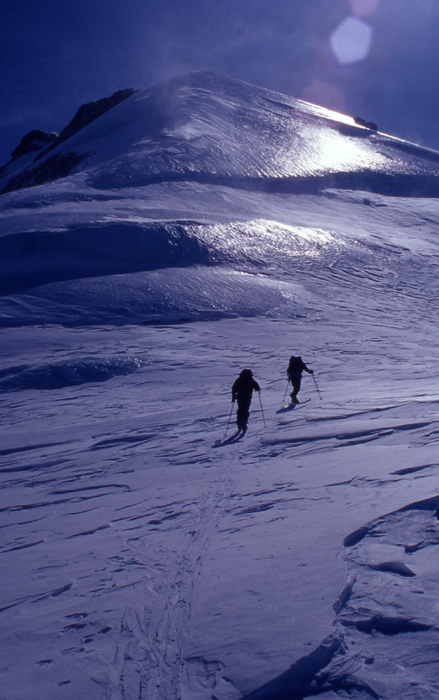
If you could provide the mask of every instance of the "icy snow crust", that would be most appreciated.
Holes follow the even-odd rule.
[[[62,144],[63,152],[95,153],[81,171],[56,181],[3,195],[0,199],[0,312],[2,344],[0,355],[1,456],[0,549],[1,700],[102,700],[279,700],[284,697],[438,699],[439,498],[437,491],[439,416],[439,386],[436,344],[439,288],[437,154],[353,125],[352,120],[274,93],[209,74],[195,74],[135,95]],[[258,396],[254,396],[248,435],[237,440],[231,415],[230,385],[244,366],[251,366],[261,386],[265,427]],[[281,414],[290,354],[302,354],[317,380],[305,375],[300,397],[311,401]]]

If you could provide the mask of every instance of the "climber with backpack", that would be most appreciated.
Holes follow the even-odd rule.
[[[292,403],[295,404],[299,403],[297,395],[300,390],[301,386],[302,373],[305,371],[310,374],[314,374],[313,370],[308,368],[300,356],[291,356],[289,361],[288,370],[287,368],[288,380],[291,382],[293,390],[290,394]]]
[[[235,381],[232,387],[232,402],[237,401],[238,406],[237,409],[236,422],[238,427],[238,431],[245,434],[249,417],[250,410],[249,412],[253,391],[261,392],[260,385],[254,380],[252,372],[250,369],[244,369]]]

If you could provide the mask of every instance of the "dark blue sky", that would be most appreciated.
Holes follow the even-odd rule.
[[[81,104],[107,96],[118,89],[132,87],[142,89],[167,78],[194,70],[211,70],[323,104],[348,114],[376,122],[381,130],[439,149],[439,4],[437,0],[229,0],[1,0],[1,37],[0,164],[9,160],[9,154],[27,131],[37,128],[59,131],[67,124]],[[362,41],[366,42],[361,57],[355,56],[355,49]]]

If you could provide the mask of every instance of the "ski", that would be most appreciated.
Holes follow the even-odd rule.
[[[311,400],[310,398],[305,400],[298,403],[292,403],[285,406],[278,410],[276,413],[277,414],[288,412],[309,402]]]

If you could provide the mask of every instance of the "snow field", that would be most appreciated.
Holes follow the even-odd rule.
[[[299,319],[293,323],[259,319],[235,320],[179,326],[72,329],[16,329],[12,339],[18,365],[38,356],[43,365],[52,356],[69,360],[86,355],[141,360],[135,374],[53,390],[24,389],[3,394],[3,493],[9,496],[2,508],[4,547],[3,623],[8,631],[2,682],[7,699],[52,693],[53,697],[135,697],[201,697],[237,698],[268,682],[333,634],[334,604],[358,567],[377,593],[383,616],[394,616],[394,599],[381,598],[373,577],[400,580],[401,574],[377,571],[344,557],[343,538],[372,520],[436,493],[438,400],[427,374],[402,383],[411,361],[411,345],[400,344],[394,363],[384,362],[386,328],[373,342],[359,324],[355,334],[358,350],[346,356],[345,347],[353,331],[350,322],[332,329],[346,341],[324,345],[328,326]],[[240,443],[222,446],[230,404],[229,386],[243,365],[251,365],[261,385],[267,430],[263,425],[255,396],[248,434]],[[288,358],[292,336],[299,347],[309,346],[306,359],[314,369],[323,398],[320,402],[311,377],[304,377],[302,396],[312,400],[287,415],[275,416],[285,389],[282,358]],[[373,619],[375,605],[353,586],[362,603],[362,618]],[[413,618],[432,625],[431,596]],[[399,552],[392,558],[386,550],[384,559],[413,565]],[[365,642],[356,659],[375,654]],[[341,624],[345,641],[356,627]],[[428,344],[419,357],[420,363],[429,358]]]

